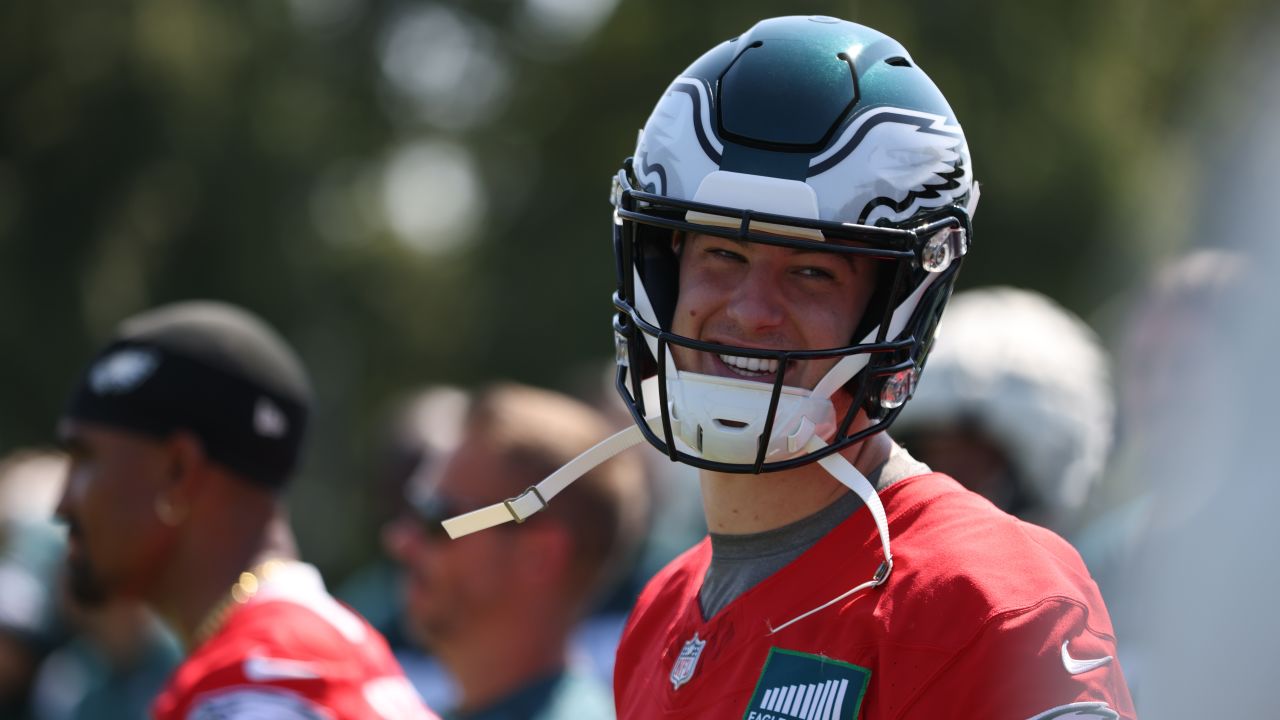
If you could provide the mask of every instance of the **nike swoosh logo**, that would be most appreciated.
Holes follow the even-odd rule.
[[[1078,675],[1098,668],[1109,664],[1114,658],[1109,655],[1099,658],[1082,660],[1074,658],[1070,655],[1068,648],[1069,640],[1063,642],[1061,651],[1063,664],[1070,675]]]
[[[321,677],[310,664],[298,661],[257,656],[249,656],[243,663],[243,673],[250,682],[267,682],[283,680],[294,680],[317,679]]]

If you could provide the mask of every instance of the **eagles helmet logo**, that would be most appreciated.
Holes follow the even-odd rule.
[[[847,129],[832,150],[812,159],[808,181],[820,197],[851,193],[852,199],[837,211],[837,216],[855,218],[860,225],[875,225],[879,220],[902,221],[921,211],[950,205],[969,193],[967,147],[960,128],[938,115],[899,108],[882,108],[863,115]]]
[[[830,150],[811,158],[805,182],[816,191],[824,216],[855,219],[859,224],[874,225],[880,220],[902,221],[923,210],[946,207],[967,196],[972,189],[967,145],[960,127],[941,115],[901,108],[880,108],[864,114],[847,127]],[[636,178],[653,193],[692,199],[703,179],[720,167],[722,147],[711,129],[705,88],[700,82],[679,78],[657,106],[637,152]]]
[[[116,395],[129,393],[138,387],[149,378],[158,366],[160,361],[158,355],[153,351],[136,348],[119,350],[98,361],[89,371],[89,386],[97,395]]]

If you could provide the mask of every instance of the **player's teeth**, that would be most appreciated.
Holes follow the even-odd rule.
[[[778,365],[778,361],[773,359],[754,358],[726,355],[719,355],[721,360],[731,367],[749,372],[766,373],[772,373],[776,372]]]

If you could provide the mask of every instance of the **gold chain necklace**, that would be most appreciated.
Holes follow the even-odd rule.
[[[240,574],[237,582],[233,584],[225,597],[209,611],[194,633],[192,647],[198,647],[208,640],[224,623],[233,610],[246,603],[258,593],[264,583],[283,569],[290,561],[278,559],[269,559]]]

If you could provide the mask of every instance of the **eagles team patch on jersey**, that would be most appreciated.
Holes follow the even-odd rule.
[[[856,720],[869,681],[871,670],[830,658],[772,647],[743,720]]]

